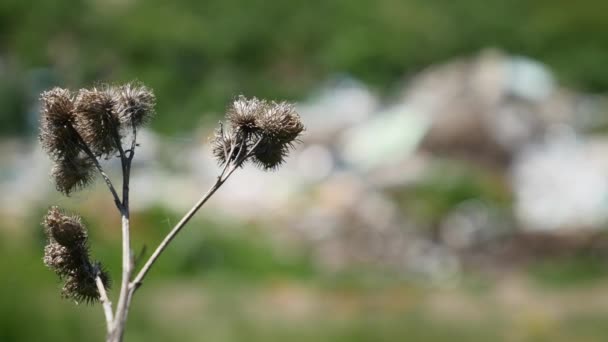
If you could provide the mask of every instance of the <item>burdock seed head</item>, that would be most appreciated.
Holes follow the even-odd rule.
[[[43,261],[45,265],[56,273],[61,278],[65,278],[77,270],[81,266],[80,253],[75,253],[65,246],[51,240],[44,248],[44,254]]]
[[[120,123],[117,115],[114,111],[114,102],[113,89],[107,87],[103,89],[82,89],[79,91],[74,104],[75,122],[75,127],[88,147],[97,155],[104,155],[108,156],[117,151],[117,147],[120,142]]]
[[[90,184],[94,177],[94,165],[90,158],[84,155],[80,155],[70,159],[66,158],[56,161],[52,169],[51,174],[55,182],[57,190],[68,196],[74,191],[85,187]]]
[[[103,268],[99,262],[89,266],[89,269],[81,269],[67,277],[64,285],[62,289],[62,296],[67,299],[71,299],[78,303],[83,302],[89,304],[95,303],[100,297],[95,277],[99,276],[105,289],[110,289],[111,281],[108,273]]]
[[[212,152],[219,165],[223,165],[228,161],[236,161],[237,158],[244,160],[249,148],[248,143],[243,137],[232,130],[225,131],[221,125],[216,131],[212,143]]]
[[[303,125],[298,114],[292,104],[285,102],[278,103],[274,102],[270,103],[256,98],[248,99],[240,95],[230,106],[226,114],[226,118],[230,124],[230,129],[225,132],[222,126],[217,130],[213,142],[213,153],[221,166],[227,162],[238,162],[240,167],[249,157],[258,166],[266,171],[278,168],[284,161],[290,150],[304,129]]]
[[[293,145],[303,131],[304,127],[297,112],[292,104],[285,102],[278,103],[272,102],[258,118],[257,122],[260,129],[257,139],[261,139],[254,151],[253,156],[253,160],[256,165],[265,170],[273,170],[281,166]]]
[[[284,163],[285,159],[289,152],[289,145],[281,143],[275,140],[268,138],[261,138],[263,139],[253,152],[253,163],[265,171],[275,170],[281,166]]]
[[[62,292],[62,296],[80,302],[90,303],[99,299],[99,294],[95,279],[99,276],[105,288],[110,288],[110,277],[99,262],[91,262],[89,254],[89,248],[87,240],[87,231],[79,217],[68,215],[56,207],[51,207],[43,221],[44,230],[48,238],[48,243],[44,249],[44,264],[56,273],[65,282]]]
[[[286,102],[276,103],[272,102],[259,117],[258,124],[262,132],[262,134],[282,144],[292,144],[304,130],[304,126],[301,121],[300,117],[296,111],[294,105]]]
[[[87,232],[81,221],[80,217],[67,215],[57,207],[53,206],[49,210],[43,221],[43,225],[48,237],[53,239],[61,245],[72,249],[86,245],[87,237]]]
[[[154,109],[156,102],[156,98],[152,90],[141,84],[133,83],[129,83],[115,89],[114,96],[114,110],[118,117],[122,126],[124,127],[128,127],[133,124],[135,127],[139,127],[148,122],[154,114]]]
[[[40,97],[41,105],[40,128],[39,138],[43,148],[51,158],[55,159],[68,158],[72,157],[78,153],[80,148],[78,134],[73,127],[74,123],[74,109],[73,96],[69,90],[56,87],[51,90],[43,92]]]
[[[255,98],[248,99],[240,94],[229,107],[226,114],[226,117],[233,128],[238,131],[248,134],[257,132],[259,130],[258,123],[260,116],[266,109],[268,105],[266,101]]]

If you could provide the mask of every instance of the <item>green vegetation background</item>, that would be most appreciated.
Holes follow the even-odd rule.
[[[153,128],[167,135],[184,135],[208,116],[217,115],[231,96],[240,93],[265,97],[300,99],[334,75],[349,74],[386,94],[412,74],[432,64],[492,47],[539,59],[554,69],[562,82],[579,89],[604,93],[608,87],[608,1],[524,0],[500,1],[474,0],[452,1],[430,0],[295,0],[291,1],[181,0],[177,1],[65,0],[43,1],[4,0],[0,2],[0,135],[34,137],[36,129],[35,102],[39,91],[56,83],[76,88],[100,81],[119,82],[136,78],[153,87],[160,101]],[[178,239],[137,296],[128,329],[127,341],[491,341],[602,341],[608,338],[608,314],[604,311],[568,311],[558,318],[535,315],[534,302],[525,313],[510,311],[511,306],[496,306],[492,281],[472,276],[458,289],[431,289],[393,275],[380,274],[375,270],[356,270],[339,274],[321,272],[305,250],[289,253],[254,227],[224,227],[212,222],[199,222]],[[0,314],[0,341],[101,341],[104,331],[100,308],[72,304],[58,297],[60,284],[41,262],[43,239],[39,224],[43,209],[24,222],[0,222]],[[559,301],[606,285],[607,275],[599,263],[588,272],[571,260],[563,264],[535,265],[526,278],[544,293],[548,287]],[[96,257],[104,260],[118,277],[117,234],[104,226],[103,215],[88,213]],[[152,247],[176,216],[160,208],[137,214],[133,220],[147,231],[136,231],[135,241]],[[456,313],[438,317],[432,309],[439,294],[448,304],[464,300],[467,308],[482,315]],[[299,300],[304,307],[290,307]]]
[[[18,134],[27,131],[28,120],[23,115],[37,90],[53,84],[62,84],[76,87],[102,81],[119,82],[136,78],[153,87],[158,95],[160,116],[153,123],[155,129],[168,134],[179,134],[197,124],[203,114],[221,111],[228,99],[238,93],[277,98],[300,98],[334,74],[349,74],[380,90],[387,90],[411,74],[433,63],[441,62],[452,57],[476,53],[481,48],[494,47],[539,59],[555,69],[562,81],[581,89],[604,91],[608,86],[608,26],[605,19],[608,3],[600,0],[569,1],[565,0],[472,0],[454,1],[432,0],[293,0],[289,1],[269,0],[179,0],[175,1],[71,0],[41,1],[3,0],[0,6],[0,134]]]

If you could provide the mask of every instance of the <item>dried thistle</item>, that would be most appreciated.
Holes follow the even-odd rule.
[[[123,241],[122,256],[122,276],[118,301],[114,312],[106,289],[110,287],[110,277],[99,262],[91,261],[87,231],[79,217],[66,214],[56,207],[50,208],[43,223],[49,241],[44,249],[44,263],[57,274],[64,283],[61,296],[80,302],[92,303],[99,300],[103,308],[108,333],[107,340],[113,342],[122,342],[131,299],[158,258],[193,216],[236,170],[250,160],[263,169],[270,170],[280,166],[304,129],[299,116],[291,104],[284,102],[279,103],[238,96],[228,108],[226,117],[229,124],[225,131],[221,124],[213,140],[213,154],[223,167],[214,184],[168,233],[138,272],[134,269],[133,252],[129,243],[130,234],[129,189],[130,172],[136,147],[136,128],[146,123],[154,113],[155,97],[151,90],[142,85],[133,83],[117,87],[104,86],[100,89],[81,89],[75,98],[68,90],[57,88],[42,94],[40,139],[45,150],[55,162],[52,173],[58,190],[68,195],[73,191],[89,184],[93,177],[93,170],[98,170],[113,197],[117,209],[121,216]],[[108,157],[117,152],[121,162],[123,181],[121,196],[109,176],[105,173],[98,159],[103,156]],[[124,149],[122,133],[131,138],[130,147]],[[126,128],[133,128],[133,134],[127,134]]]
[[[156,97],[150,89],[143,85],[139,84],[129,83],[115,89],[114,96],[114,111],[118,116],[120,122],[123,127],[127,127],[133,124],[135,127],[139,127],[148,122],[154,114],[154,109],[156,101]]]
[[[85,302],[83,303],[91,304],[97,302],[100,298],[99,290],[97,286],[95,278],[99,276],[105,289],[109,289],[111,285],[111,281],[108,273],[104,270],[102,268],[101,264],[96,263],[86,270],[81,269],[66,278],[62,291],[62,297],[66,299],[71,299],[78,303]]]
[[[92,90],[82,89],[79,91],[74,104],[75,127],[90,150],[98,156],[108,156],[116,152],[120,143],[120,124],[118,116],[114,111],[115,100],[114,99],[114,89],[107,87],[101,90],[94,88]]]
[[[54,159],[71,158],[79,153],[80,147],[78,134],[74,129],[74,109],[73,96],[69,90],[56,87],[49,91],[43,92],[40,97],[41,103],[40,131],[39,136],[43,149]]]
[[[87,232],[82,223],[80,217],[67,215],[56,206],[52,206],[49,210],[43,221],[43,225],[46,230],[47,236],[51,237],[61,245],[71,248],[75,248],[78,246],[85,246],[87,239]]]
[[[235,130],[240,131],[246,134],[251,134],[259,131],[258,121],[263,112],[265,111],[268,105],[266,101],[260,100],[256,98],[248,99],[241,95],[239,95],[229,107],[226,114],[226,117],[228,121]]]
[[[236,162],[237,158],[243,157],[242,160],[246,156],[249,148],[249,143],[243,140],[243,136],[232,130],[225,131],[221,125],[216,131],[212,143],[212,152],[219,165],[224,165],[227,161]],[[238,164],[241,166],[245,160]]]
[[[255,165],[262,169],[267,171],[271,170],[275,170],[281,166],[284,163],[285,159],[289,152],[289,145],[284,144],[272,139],[264,138],[254,151],[252,158]]]
[[[281,144],[292,144],[304,130],[304,127],[298,114],[295,110],[294,105],[286,102],[277,103],[273,102],[259,117],[257,122],[264,136]]]
[[[265,170],[277,169],[284,161],[294,143],[302,132],[304,127],[293,105],[286,102],[278,103],[274,102],[270,103],[256,98],[248,99],[240,95],[231,105],[226,114],[227,121],[230,123],[231,129],[225,132],[222,126],[216,131],[213,141],[213,153],[220,165],[224,165],[229,160],[235,162],[240,166],[245,162],[247,158],[252,158],[256,165]],[[228,158],[231,150],[235,152]],[[238,156],[242,156],[241,160],[236,160]]]
[[[51,207],[45,217],[43,224],[49,242],[45,247],[43,260],[46,266],[53,270],[65,283],[62,292],[62,296],[78,301],[93,302],[99,299],[99,292],[95,280],[98,275],[101,279],[105,288],[109,288],[110,282],[108,274],[98,262],[94,263],[90,262],[89,249],[87,238],[87,232],[79,217],[66,214],[56,207]]]
[[[57,190],[68,196],[74,191],[85,187],[93,181],[94,173],[94,164],[88,156],[84,155],[80,155],[73,158],[66,158],[56,161],[52,169],[51,174],[55,182]]]
[[[49,242],[45,247],[43,261],[46,266],[51,269],[61,278],[65,278],[74,272],[80,265],[80,252],[75,253],[71,250],[64,246],[63,246],[56,242]]]

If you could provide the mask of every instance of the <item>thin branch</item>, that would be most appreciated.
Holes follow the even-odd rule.
[[[141,285],[144,278],[158,258],[161,254],[175,237],[205,203],[215,192],[223,184],[224,180],[218,178],[215,183],[199,200],[183,217],[167,235],[147,261],[135,277],[131,283],[131,287],[133,292]]]
[[[114,201],[116,205],[119,210],[122,210],[122,204],[118,195],[109,177],[105,172],[99,162],[95,159],[95,165],[105,182],[108,187],[114,198]],[[91,156],[92,159],[95,156]]]
[[[215,183],[211,187],[187,213],[182,218],[167,235],[155,250],[135,277],[131,283],[131,295],[136,289],[140,287],[146,275],[158,258],[176,236],[197,212],[207,201],[221,186],[246,158],[250,157],[250,152],[240,158],[244,145],[242,141],[235,161],[226,163],[220,174],[217,178]],[[236,145],[232,145],[229,155],[233,155]],[[260,143],[261,139],[255,144],[255,148]]]
[[[122,276],[120,292],[116,311],[113,334],[113,338],[119,342],[122,338],[127,318],[130,300],[130,281],[133,271],[133,262],[130,244],[130,221],[129,198],[129,186],[131,165],[135,150],[135,127],[133,127],[133,135],[132,146],[128,157],[125,153],[120,143],[120,138],[115,134],[115,139],[120,153],[123,172],[123,193],[122,204],[123,210],[121,211],[122,221]]]
[[[101,304],[102,304],[106,321],[107,329],[108,333],[112,332],[113,320],[112,304],[108,296],[106,290],[102,281],[99,274],[95,277],[95,281],[98,289]]]
[[[105,172],[102,167],[95,155],[79,136],[81,140],[80,142],[81,148],[89,157],[93,162],[95,166],[101,175],[110,191],[114,199],[115,204],[121,212],[123,208],[122,203],[118,194],[109,177]]]
[[[136,137],[137,139],[137,128],[134,122],[134,120],[132,117],[132,123],[131,121],[132,129],[132,137],[131,146],[129,151],[130,151],[128,159],[131,161],[133,159],[136,146],[137,146]],[[129,166],[131,165],[129,162]]]
[[[112,334],[113,334],[113,341],[121,341],[125,326],[128,313],[129,297],[129,282],[132,273],[133,267],[130,249],[129,217],[128,212],[122,214],[123,259],[122,270],[122,276],[120,292],[116,310]]]

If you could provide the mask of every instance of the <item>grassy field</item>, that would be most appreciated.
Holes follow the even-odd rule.
[[[324,272],[308,258],[305,249],[287,256],[261,230],[250,227],[235,234],[234,227],[221,227],[198,221],[172,247],[136,296],[127,334],[127,341],[481,341],[605,341],[608,335],[608,273],[583,261],[579,265],[574,260],[546,262],[492,276],[475,272],[465,273],[456,283],[435,285],[413,280],[401,275],[371,270],[354,269],[343,272]],[[4,228],[0,251],[0,273],[3,277],[0,287],[0,341],[68,341],[101,340],[105,332],[100,306],[76,305],[59,297],[59,281],[42,264],[42,235],[33,221],[23,232]],[[113,245],[113,234],[105,236],[99,222],[93,225],[94,255],[106,262],[116,277],[119,251]],[[164,224],[157,224],[142,232],[138,231],[134,240],[151,244],[160,236]],[[135,215],[135,221],[143,224],[153,222],[169,214],[158,209]]]

